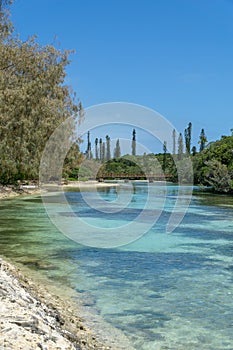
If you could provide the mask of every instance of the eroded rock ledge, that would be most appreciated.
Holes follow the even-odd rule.
[[[101,344],[96,340],[91,331],[84,327],[81,319],[72,313],[72,307],[58,297],[53,296],[44,290],[42,286],[37,286],[34,282],[30,281],[22,275],[19,269],[0,259],[0,349],[9,350],[17,350],[21,349],[26,350],[56,350],[60,349],[65,350],[72,350],[79,349],[83,350],[100,349],[112,349],[114,347]]]

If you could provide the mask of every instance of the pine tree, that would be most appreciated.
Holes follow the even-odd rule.
[[[87,159],[91,159],[92,157],[91,146],[90,135],[90,131],[88,131],[87,136],[87,144],[86,157]]]
[[[181,160],[183,156],[183,138],[182,133],[180,133],[178,139],[178,159]]]
[[[200,148],[200,152],[204,150],[207,142],[207,137],[206,137],[204,129],[202,129],[200,135],[200,142],[199,140]]]
[[[192,149],[192,155],[195,156],[197,152],[196,146],[193,146]]]
[[[191,138],[192,124],[190,121],[186,130],[185,128],[185,143],[186,151],[189,155],[190,154],[191,146]]]
[[[167,143],[168,142],[164,141],[163,148],[163,171],[164,173],[166,169],[166,165],[167,151]]]
[[[176,153],[176,130],[174,129],[172,133],[173,145],[173,155],[177,154]]]
[[[135,129],[133,129],[132,138],[132,155],[135,156],[136,156],[136,133]]]
[[[117,139],[116,144],[116,146],[114,150],[114,158],[120,158],[121,156],[120,144],[119,139]]]
[[[99,148],[100,154],[99,158],[102,163],[103,160],[103,150],[102,143],[103,145],[102,138],[100,138],[99,141]]]
[[[108,162],[111,158],[111,152],[110,147],[111,149],[110,142],[110,138],[107,134],[106,136],[106,159]]]
[[[102,162],[105,162],[106,158],[106,151],[105,142],[103,142],[102,145]]]
[[[99,160],[98,149],[98,138],[96,138],[95,141],[95,159],[98,160]]]

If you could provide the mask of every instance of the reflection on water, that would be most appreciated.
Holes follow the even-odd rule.
[[[126,334],[134,348],[143,350],[164,349],[189,349],[218,350],[232,349],[233,337],[232,333],[233,323],[233,223],[232,219],[233,198],[228,196],[217,196],[195,192],[190,208],[181,225],[170,235],[165,234],[165,227],[178,193],[176,186],[171,186],[166,189],[161,186],[160,191],[167,192],[164,210],[158,221],[147,234],[140,239],[126,246],[116,249],[104,249],[86,248],[66,238],[52,225],[44,210],[39,197],[18,198],[0,202],[0,253],[15,261],[20,262],[33,270],[37,270],[55,282],[74,288],[83,301],[84,314],[103,318]],[[102,215],[86,205],[81,193],[70,190],[65,195],[75,211],[84,218],[95,218],[97,223],[107,220],[109,225],[116,225],[116,217]],[[148,193],[146,184],[137,184],[133,189],[133,197],[126,211],[118,216],[119,221],[130,221],[142,210]],[[101,198],[113,203],[117,197],[117,188],[107,188],[100,191]],[[56,205],[56,197],[51,197],[51,201]],[[155,207],[159,202],[159,198],[155,198]]]

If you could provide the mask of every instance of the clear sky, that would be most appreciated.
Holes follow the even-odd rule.
[[[216,139],[223,135],[229,135],[233,124],[233,0],[15,0],[12,10],[12,21],[23,39],[37,33],[39,42],[43,44],[51,43],[62,49],[73,49],[77,52],[71,56],[72,62],[68,69],[67,83],[71,85],[83,103],[84,108],[104,102],[121,101],[140,104],[156,110],[167,118],[179,131],[183,131],[190,120],[193,125],[193,144],[197,143],[201,128],[205,129],[209,141]]]

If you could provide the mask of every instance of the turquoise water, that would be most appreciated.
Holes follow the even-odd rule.
[[[171,234],[165,234],[166,224],[174,206],[177,194],[177,186],[158,187],[154,184],[149,184],[157,188],[153,202],[156,210],[160,207],[162,193],[166,194],[165,207],[156,223],[149,232],[133,243],[118,248],[104,249],[85,247],[71,240],[59,232],[49,220],[39,197],[19,198],[0,202],[0,253],[15,261],[19,262],[34,270],[38,270],[60,286],[71,286],[77,293],[77,301],[82,307],[83,312],[89,321],[93,320],[92,326],[99,330],[103,321],[107,322],[103,328],[107,332],[108,324],[118,329],[117,337],[121,337],[121,344],[125,343],[125,347],[145,350],[164,349],[184,350],[203,349],[214,350],[233,349],[233,219],[233,197],[217,196],[195,192],[187,214],[177,229]],[[75,213],[90,224],[105,228],[117,225],[120,229],[121,225],[134,220],[144,207],[148,192],[147,184],[137,184],[134,188],[132,200],[127,204],[127,209],[117,213],[102,213],[86,205],[81,193],[70,190],[66,196]],[[99,191],[102,197],[111,204],[116,200],[118,191],[115,187]],[[50,201],[54,207],[60,205],[56,196],[50,197]],[[153,211],[148,209],[147,216],[153,215]],[[61,216],[67,217],[65,209]]]

